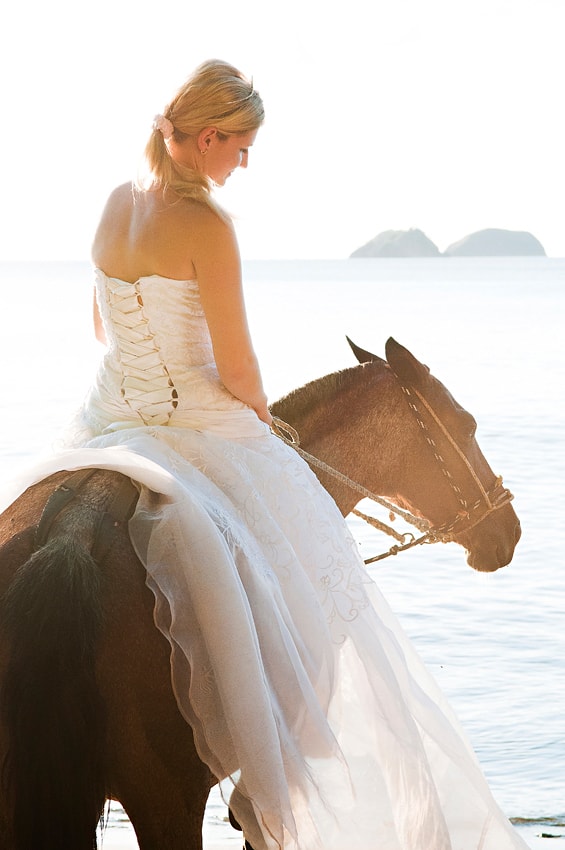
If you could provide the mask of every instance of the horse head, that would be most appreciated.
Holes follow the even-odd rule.
[[[512,496],[489,466],[476,440],[476,421],[454,398],[441,382],[405,348],[390,337],[385,346],[387,366],[394,376],[401,396],[412,417],[415,451],[407,451],[404,457],[406,472],[403,492],[392,495],[399,505],[428,520],[437,539],[444,542],[455,541],[466,549],[468,564],[479,571],[493,571],[510,563],[520,535],[520,523],[510,503]],[[378,362],[385,364],[382,359],[358,347],[347,339],[359,363]]]

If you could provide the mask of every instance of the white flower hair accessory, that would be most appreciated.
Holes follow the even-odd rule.
[[[153,124],[153,130],[159,130],[162,134],[164,139],[167,140],[171,138],[174,132],[174,126],[171,121],[162,114],[159,114],[154,117]]]

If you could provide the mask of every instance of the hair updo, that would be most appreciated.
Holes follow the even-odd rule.
[[[213,127],[226,136],[244,134],[258,129],[264,120],[264,109],[260,95],[253,87],[253,83],[232,65],[219,60],[209,60],[200,65],[177,92],[163,112],[164,117],[173,124],[173,140],[180,143],[190,136],[195,137],[205,128]],[[201,201],[216,208],[210,197],[210,180],[204,173],[181,164],[171,158],[162,131],[155,125],[145,150],[145,158],[149,174],[143,185],[149,187],[172,188],[178,196]]]

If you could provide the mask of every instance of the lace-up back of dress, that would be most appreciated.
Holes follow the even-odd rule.
[[[109,353],[120,373],[120,393],[131,411],[146,425],[167,425],[179,402],[179,380],[183,370],[192,365],[201,366],[212,359],[211,345],[195,282],[178,281],[154,276],[142,278],[133,283],[122,281],[97,272],[97,296],[109,344]]]

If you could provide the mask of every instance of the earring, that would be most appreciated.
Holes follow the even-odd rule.
[[[205,150],[200,151],[201,155],[206,155],[207,151],[207,149],[203,149]]]

